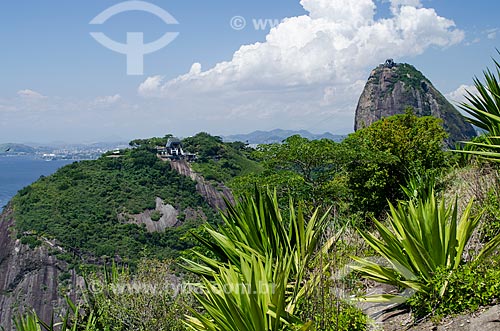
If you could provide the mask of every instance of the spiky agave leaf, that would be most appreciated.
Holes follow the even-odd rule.
[[[396,207],[390,204],[389,228],[376,220],[373,221],[381,239],[373,234],[360,230],[360,234],[382,259],[382,261],[373,261],[367,258],[352,257],[356,263],[351,265],[351,269],[357,271],[364,277],[379,282],[412,289],[421,292],[429,292],[431,278],[438,269],[443,268],[452,272],[456,270],[462,262],[462,256],[465,248],[479,222],[480,215],[471,217],[472,201],[466,206],[459,220],[456,201],[452,206],[446,207],[444,201],[438,202],[433,191],[429,197],[416,202],[412,201],[401,203]],[[500,243],[500,234],[487,243],[475,259],[476,264],[493,252]],[[369,299],[386,301],[388,297],[376,296]],[[446,292],[446,282],[440,290],[441,296]]]
[[[234,205],[228,204],[228,208],[222,216],[224,224],[220,229],[206,228],[210,238],[199,241],[215,253],[216,259],[197,253],[198,262],[185,259],[186,268],[202,276],[204,280],[200,286],[203,293],[195,296],[208,314],[204,315],[192,310],[192,316],[187,318],[186,322],[192,330],[282,330],[293,326],[293,329],[308,330],[312,327],[312,323],[302,323],[294,314],[297,302],[303,297],[314,280],[304,282],[307,265],[317,256],[320,241],[328,225],[328,212],[322,215],[316,211],[307,221],[300,206],[296,211],[292,200],[290,200],[289,214],[285,221],[282,217],[275,192],[261,192],[256,189],[255,196],[245,196]],[[243,283],[248,284],[273,284],[273,292],[231,291],[225,294],[221,289]],[[327,250],[338,239],[330,238],[319,252]]]
[[[228,204],[226,213],[222,214],[224,224],[218,231],[207,225],[206,229],[211,239],[201,239],[200,243],[216,254],[216,258],[211,258],[199,253],[194,253],[202,263],[183,258],[186,269],[198,274],[208,276],[215,274],[220,263],[231,264],[239,267],[240,255],[245,254],[267,256],[278,256],[282,254],[288,254],[293,257],[294,262],[292,266],[293,273],[301,283],[306,267],[315,256],[316,250],[328,224],[328,211],[320,216],[317,211],[306,221],[301,207],[296,212],[291,200],[287,221],[283,221],[277,200],[276,193],[256,191],[255,197],[245,196],[235,205]]]
[[[37,313],[32,312],[25,315],[26,316],[21,316],[14,319],[14,324],[17,331],[41,331],[41,328],[38,322],[38,318],[36,314]]]
[[[191,310],[192,315],[187,318],[186,323],[191,330],[227,331],[235,331],[244,330],[253,331],[282,330],[287,327],[302,328],[306,330],[311,330],[291,312],[286,310],[287,304],[286,287],[292,264],[292,258],[288,256],[278,258],[270,257],[264,261],[258,256],[245,257],[241,256],[241,269],[233,266],[220,266],[219,272],[212,282],[204,277],[203,282],[202,293],[195,295],[206,313],[200,313],[195,310]]]

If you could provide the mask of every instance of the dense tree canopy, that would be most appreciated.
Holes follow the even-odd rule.
[[[124,151],[122,156],[117,158],[102,157],[94,161],[84,161],[65,166],[52,175],[41,179],[20,191],[13,200],[18,234],[25,242],[33,242],[31,234],[57,239],[67,250],[83,256],[112,257],[119,255],[126,261],[134,262],[142,256],[169,257],[177,256],[178,252],[192,246],[189,240],[181,240],[188,230],[201,224],[203,219],[193,218],[186,220],[182,226],[169,229],[164,233],[148,233],[144,227],[123,221],[119,215],[136,214],[155,208],[155,198],[159,197],[182,212],[189,208],[202,211],[213,222],[217,217],[215,213],[196,191],[195,184],[191,179],[180,175],[171,169],[168,163],[161,160],[152,152],[143,147]]]
[[[394,201],[402,196],[401,185],[405,185],[407,180],[414,174],[425,174],[446,166],[446,159],[444,149],[444,140],[447,135],[439,119],[430,116],[416,117],[409,108],[405,114],[396,115],[379,120],[368,127],[351,134],[343,143],[355,152],[349,154],[353,157],[349,163],[349,186],[353,192],[353,208],[365,212],[379,213],[385,208],[387,200]]]
[[[346,171],[346,163],[348,152],[343,145],[328,139],[316,140],[311,141],[305,138],[295,135],[286,139],[280,144],[260,145],[254,155],[262,164],[264,171],[258,176],[252,175],[240,178],[235,183],[236,189],[242,191],[249,190],[255,185],[276,188],[283,201],[287,199],[289,195],[308,204],[313,207],[334,205],[345,199],[347,194],[346,185],[347,176]]]

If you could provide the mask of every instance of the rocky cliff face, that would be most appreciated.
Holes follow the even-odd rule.
[[[0,329],[13,330],[12,319],[20,314],[33,310],[45,321],[50,321],[53,312],[57,312],[60,308],[65,306],[64,294],[75,299],[75,290],[77,284],[81,285],[81,279],[73,272],[68,270],[66,263],[57,259],[51,252],[60,248],[53,242],[46,240],[42,240],[42,244],[33,249],[17,240],[13,229],[14,221],[11,208],[7,207],[0,217]]]
[[[205,200],[211,207],[220,210],[224,210],[226,207],[224,199],[226,199],[234,204],[234,199],[230,190],[230,189],[221,183],[218,183],[216,187],[206,180],[200,175],[194,172],[187,161],[183,160],[177,161],[171,161],[171,167],[176,171],[182,175],[189,177],[196,182],[196,190]]]
[[[355,118],[355,130],[363,128],[384,117],[403,113],[407,107],[412,107],[418,116],[432,116],[442,119],[444,128],[449,134],[448,142],[451,146],[458,141],[468,140],[476,135],[475,130],[432,84],[422,73],[409,64],[398,64],[389,60],[384,64],[379,66],[372,71],[358,102]]]

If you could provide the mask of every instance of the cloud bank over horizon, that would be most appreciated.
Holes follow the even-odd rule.
[[[226,135],[276,129],[307,130],[314,133],[330,132],[337,135],[353,132],[355,108],[371,69],[391,57],[397,62],[414,63],[439,86],[447,85],[442,92],[452,101],[463,101],[463,94],[472,82],[472,66],[477,54],[484,54],[485,46],[478,47],[495,36],[498,29],[488,22],[475,31],[451,10],[443,14],[432,7],[433,1],[425,0],[287,0],[296,7],[292,10],[283,10],[283,4],[273,4],[274,13],[293,12],[271,29],[264,31],[249,23],[244,32],[231,29],[230,21],[233,14],[245,14],[250,23],[250,12],[273,12],[267,2],[255,3],[251,9],[236,3],[230,10],[221,3],[212,5],[223,13],[218,18],[220,35],[205,35],[197,33],[208,20],[181,30],[194,32],[181,34],[182,42],[165,49],[166,56],[175,55],[174,59],[158,54],[156,60],[146,57],[151,73],[148,77],[125,76],[123,70],[124,56],[110,53],[106,63],[98,52],[96,58],[104,62],[94,76],[86,78],[75,71],[75,80],[53,81],[50,76],[33,73],[0,95],[0,141],[97,141],[110,136],[119,136],[126,140],[143,137],[160,136],[169,133],[184,137],[203,131],[218,135]],[[207,39],[195,50],[208,53],[192,54],[193,45]],[[164,26],[144,30],[148,37]],[[93,40],[84,50],[93,54],[95,46]],[[242,45],[241,40],[257,40],[261,41]],[[224,49],[208,49],[213,45],[225,45]],[[51,69],[60,64],[55,61],[45,67]],[[136,15],[128,19],[134,24]],[[451,16],[459,22],[457,27]],[[475,42],[479,35],[483,41]],[[243,10],[234,13],[234,8]]]
[[[245,121],[243,126],[265,120],[277,127],[286,120],[289,128],[314,126],[314,120],[329,119],[332,130],[346,131],[352,124],[355,105],[363,87],[369,70],[386,59],[418,56],[431,47],[446,48],[464,41],[465,33],[456,27],[452,20],[439,16],[433,8],[424,8],[419,0],[390,0],[390,17],[376,19],[377,4],[371,0],[300,0],[301,5],[309,14],[287,18],[268,33],[265,41],[243,46],[233,54],[231,61],[221,62],[204,71],[200,63],[194,63],[189,72],[169,80],[161,76],[152,76],[145,79],[138,88],[139,95],[147,99],[156,98],[169,102],[174,100],[181,105],[185,113],[197,112],[196,116],[210,121],[216,118],[224,118],[230,121]],[[203,105],[205,113],[200,109],[199,105]]]

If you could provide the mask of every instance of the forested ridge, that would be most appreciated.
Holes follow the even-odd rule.
[[[184,149],[198,156],[190,166],[209,181],[223,182],[231,188],[237,199],[224,210],[212,211],[196,191],[195,182],[172,171],[168,162],[156,156],[156,147],[165,145],[171,136],[131,141],[131,148],[116,154],[103,155],[99,160],[75,163],[21,190],[12,202],[18,238],[33,247],[44,244],[43,238],[56,239],[67,251],[58,255],[78,268],[82,256],[93,257],[96,268],[81,275],[93,284],[78,308],[69,301],[70,313],[62,319],[76,328],[93,330],[366,330],[373,321],[362,310],[374,302],[400,309],[408,316],[405,327],[424,322],[437,323],[448,316],[473,312],[496,304],[500,298],[499,254],[500,234],[499,204],[500,198],[499,154],[500,90],[498,79],[500,65],[496,63],[497,72],[485,71],[485,81],[476,80],[477,95],[469,94],[467,102],[461,105],[471,122],[485,131],[484,135],[450,149],[445,142],[448,136],[440,119],[429,116],[417,116],[410,107],[404,113],[381,119],[337,142],[327,139],[311,140],[295,135],[281,142],[251,148],[242,142],[224,143],[221,138],[202,133],[182,140]],[[131,215],[154,209],[157,196],[185,215],[198,215],[162,232],[147,232],[143,226],[128,223],[119,215]],[[53,328],[32,313],[16,319],[17,330],[31,330],[38,325]],[[172,291],[179,285],[194,284],[196,290]],[[139,288],[123,288],[123,284],[138,284]],[[201,210],[204,214],[187,213],[189,209]],[[387,330],[398,330],[398,323]]]

